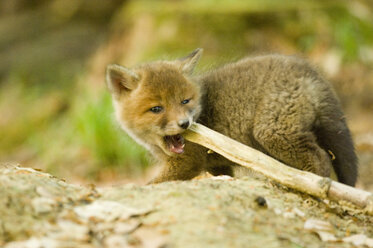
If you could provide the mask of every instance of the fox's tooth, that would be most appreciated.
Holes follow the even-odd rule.
[[[180,147],[183,148],[185,147],[185,144],[184,144]]]

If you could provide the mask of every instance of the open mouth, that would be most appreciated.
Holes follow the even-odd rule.
[[[170,151],[174,153],[180,154],[184,152],[184,145],[185,147],[184,138],[180,134],[169,136],[167,136],[163,137],[166,143],[169,150]]]

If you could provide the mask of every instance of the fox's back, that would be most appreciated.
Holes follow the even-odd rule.
[[[321,79],[318,73],[309,66],[304,60],[293,57],[278,55],[267,55],[263,56],[243,59],[237,62],[229,64],[208,73],[199,78],[205,93],[203,100],[203,111],[200,118],[200,122],[211,128],[242,142],[250,145],[250,138],[253,128],[255,115],[262,114],[258,112],[263,104],[274,104],[272,111],[283,108],[285,104],[295,104],[293,111],[308,112],[304,115],[314,118],[320,108],[319,103],[334,94],[328,83]],[[302,102],[301,106],[297,103],[290,103],[299,100]]]

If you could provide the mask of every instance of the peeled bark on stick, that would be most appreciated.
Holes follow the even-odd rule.
[[[250,147],[244,145],[232,139],[210,129],[200,124],[194,123],[189,129],[184,136],[189,141],[199,144],[212,150],[230,160],[238,164],[251,169],[262,174],[275,181],[283,185],[301,192],[321,198],[328,198],[337,202],[342,201],[350,202],[356,206],[365,210],[368,214],[373,215],[373,196],[371,193],[334,181],[329,178],[321,177],[315,174],[290,167]]]

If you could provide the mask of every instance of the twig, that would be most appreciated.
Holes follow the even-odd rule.
[[[367,212],[368,214],[373,215],[373,196],[371,193],[334,181],[329,178],[324,178],[309,172],[299,170],[288,166],[254,149],[244,145],[232,139],[210,129],[200,124],[194,123],[189,129],[184,136],[189,141],[199,144],[212,150],[232,161],[243,166],[258,172],[279,183],[290,188],[321,198],[328,198],[334,201],[346,201],[351,203]]]

